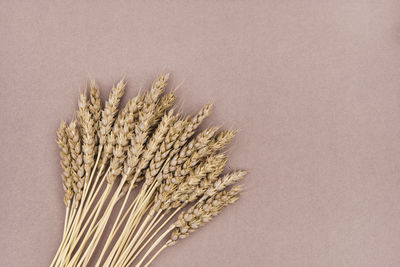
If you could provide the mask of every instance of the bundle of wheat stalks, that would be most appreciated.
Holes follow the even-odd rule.
[[[118,107],[126,85],[123,79],[113,87],[103,108],[98,87],[94,81],[90,82],[89,94],[85,93],[80,95],[76,117],[69,124],[62,122],[58,131],[58,144],[61,149],[62,180],[65,193],[66,214],[62,241],[51,266],[87,266],[89,263],[94,266],[128,266],[136,262],[136,266],[149,265],[160,252],[185,237],[220,213],[224,207],[236,201],[241,190],[240,186],[229,187],[245,177],[246,171],[238,171],[222,175],[227,159],[226,154],[220,151],[235,137],[235,131],[223,130],[213,127],[196,134],[196,130],[202,122],[211,113],[212,105],[206,105],[197,115],[185,117],[181,114],[175,114],[171,107],[175,99],[174,92],[164,93],[169,74],[159,76],[152,84],[151,89],[128,101],[125,107],[118,111]],[[96,258],[92,257],[97,249]]]

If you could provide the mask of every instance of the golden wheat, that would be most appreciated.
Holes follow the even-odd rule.
[[[62,240],[51,266],[87,266],[91,264],[98,266],[129,266],[137,260],[137,266],[141,266],[152,252],[159,246],[158,250],[145,265],[149,265],[160,252],[188,235],[220,213],[224,207],[236,201],[241,190],[240,186],[229,187],[241,181],[247,172],[237,171],[222,175],[227,162],[227,155],[222,151],[231,141],[236,134],[233,130],[218,131],[219,127],[210,127],[196,134],[201,123],[210,115],[213,108],[212,104],[205,105],[196,115],[186,117],[175,113],[172,107],[175,99],[174,91],[164,94],[170,74],[161,74],[152,84],[149,90],[141,93],[132,99],[119,111],[119,105],[125,90],[126,82],[122,80],[112,87],[108,100],[102,105],[100,98],[100,89],[93,79],[89,84],[89,95],[85,92],[80,95],[76,117],[68,124],[62,121],[57,132],[62,168],[62,182],[66,212]],[[96,250],[100,251],[100,256],[93,262],[93,256]],[[170,223],[179,212],[180,214],[175,222]],[[116,211],[116,217],[110,216]],[[169,233],[171,238],[165,239]],[[104,238],[105,242],[99,242]]]

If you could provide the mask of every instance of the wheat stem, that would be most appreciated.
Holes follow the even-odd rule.
[[[88,262],[93,254],[94,250],[96,247],[100,238],[104,231],[104,229],[109,219],[114,206],[118,200],[118,197],[125,182],[127,177],[125,175],[121,180],[119,185],[114,194],[102,218],[102,220],[100,226],[98,227],[94,236],[91,243],[88,248],[85,254],[88,253],[88,255],[85,260],[84,263],[85,267]],[[85,257],[84,255],[83,258]]]
[[[135,259],[148,244],[157,234],[160,230],[162,230],[169,221],[183,208],[185,207],[183,206],[179,206],[162,224],[162,225],[157,228],[154,232],[133,256],[129,262],[128,261],[128,265],[132,264],[132,263]],[[162,218],[170,212],[166,211],[160,218],[149,230],[147,234],[148,235],[159,223]]]
[[[64,238],[66,233],[68,221],[68,218],[70,209],[70,205],[69,202],[67,208],[66,206],[65,218],[64,222],[63,235],[63,240]]]
[[[96,189],[95,191],[93,187],[93,191],[95,193],[91,195],[88,200],[89,202],[86,206],[84,212],[84,216],[86,216],[88,211],[89,211],[91,207],[99,192],[103,186],[103,185],[106,180],[107,179],[101,179],[101,180]],[[84,219],[84,217],[81,218]],[[89,200],[90,198],[90,201]]]
[[[137,197],[137,201],[135,204],[134,208],[133,208],[125,226],[123,232],[133,233],[134,232],[133,228],[138,224],[138,217],[141,218],[140,214],[142,210],[143,202],[143,198],[144,200],[148,196],[149,192],[146,192],[145,188],[142,188]],[[127,235],[121,235],[114,246],[114,248],[111,253],[110,256],[112,257],[113,253],[114,255],[115,259],[117,254],[118,256],[120,252],[130,235],[129,234]]]
[[[124,247],[124,245],[130,237],[135,231],[136,227],[129,227],[132,225],[136,225],[139,215],[140,209],[138,213],[137,211],[138,209],[138,205],[140,208],[140,204],[142,197],[143,192],[142,192],[137,196],[137,200],[132,210],[123,230],[123,233],[130,233],[126,235],[121,235],[120,237],[115,244],[113,249],[110,254],[106,262],[107,264],[111,264],[111,266],[114,266],[114,261],[118,260],[118,255],[120,254]]]
[[[133,244],[135,244],[135,243],[137,239],[140,235],[150,220],[151,220],[152,216],[147,215],[145,219],[141,224],[137,232],[133,237],[134,238],[130,241],[128,246],[124,251],[120,258],[121,258],[119,262],[123,263],[128,257],[130,253],[129,253],[132,248]],[[118,262],[117,263],[118,265]]]
[[[132,210],[123,230],[123,233],[130,233],[125,235],[121,235],[114,246],[114,248],[110,254],[109,258],[111,258],[106,261],[109,265],[111,260],[111,266],[114,266],[114,262],[117,261],[120,254],[125,248],[130,239],[135,232],[136,228],[140,221],[143,215],[146,210],[142,208],[143,204],[143,199],[145,199],[148,194],[145,190],[141,190],[141,191],[137,197],[137,202]]]
[[[112,187],[110,184],[108,184],[100,200],[99,201],[99,206],[96,211],[95,215],[89,227],[88,232],[90,232],[93,228],[106,199],[111,191]],[[80,256],[83,252],[83,250],[90,236],[88,234],[82,241],[82,242],[70,263],[70,264],[74,264],[79,258]],[[83,256],[82,259],[84,259]]]
[[[122,259],[126,258],[129,254],[130,251],[135,243],[137,239],[152,216],[148,215],[142,223],[137,233],[136,233],[131,241],[129,241],[129,245],[125,248],[123,254],[121,255],[121,259]],[[149,191],[147,195],[143,201],[141,206],[139,207],[139,211],[140,210],[148,206],[149,201],[151,198],[153,194],[155,189],[157,188],[157,184],[156,179],[151,186]],[[141,216],[140,216],[138,221],[133,225],[135,228],[140,220]]]
[[[129,253],[125,261],[126,263],[126,261],[130,262],[130,258],[132,258],[133,254],[134,256],[137,249],[138,249],[143,241],[153,229],[160,221],[164,216],[165,214],[160,215],[162,211],[161,209],[160,209],[153,218],[151,222],[150,222],[145,230],[138,240],[135,245]],[[161,216],[160,217],[160,218],[157,217]]]
[[[169,246],[165,244],[165,245],[162,246],[153,256],[146,264],[145,266],[144,264],[144,267],[148,267],[152,262],[164,249],[168,247]]]
[[[125,235],[120,235],[120,237],[119,237],[114,245],[114,246],[106,260],[106,261],[104,264],[104,266],[106,266],[112,263],[113,257],[115,258],[116,253],[118,253],[120,245],[123,241],[125,237],[123,236]],[[142,190],[136,197],[133,203],[132,204],[134,203],[133,207],[130,213],[126,223],[123,229],[123,232],[125,232],[128,226],[132,219],[132,215],[136,209],[140,201],[140,198],[143,193]],[[126,215],[128,214],[127,212]]]
[[[50,265],[51,266],[53,266],[59,255],[63,246],[64,246],[65,241],[67,233],[67,229],[69,224],[69,217],[70,205],[71,205],[69,200],[66,208],[66,212],[64,226],[64,230],[62,240],[54,258]]]
[[[157,239],[147,251],[145,254],[136,266],[136,267],[140,267],[146,258],[158,244],[162,241],[165,236],[175,228],[175,225],[171,225],[161,236]]]
[[[126,194],[122,205],[115,221],[112,228],[110,233],[111,233],[107,239],[105,244],[100,255],[96,264],[96,267],[100,265],[102,259],[107,249],[113,238],[113,234],[118,224],[118,222],[120,218],[125,207],[127,201],[132,190],[134,184],[138,176],[138,171],[135,175],[135,176],[131,182],[130,186]],[[123,179],[126,180],[126,179],[127,178]]]
[[[117,261],[121,260],[121,257],[118,258],[118,257],[121,253],[126,251],[127,247],[130,243],[131,239],[136,235],[135,233],[137,228],[139,225],[139,223],[144,215],[148,210],[150,207],[150,205],[148,205],[146,209],[141,212],[137,217],[135,221],[136,222],[134,227],[130,233],[129,232],[129,236],[126,241],[121,248],[118,254],[117,253],[117,258],[114,258],[114,262],[110,265],[113,266],[115,265]],[[124,262],[127,259],[123,259]]]
[[[69,229],[64,242],[63,241],[63,245],[61,247],[60,255],[56,262],[56,265],[59,266],[59,262],[63,260],[64,258],[64,254],[67,252],[64,250],[68,249],[68,246],[67,246],[70,239],[71,233],[72,233],[71,224],[75,216],[76,210],[77,209],[73,209],[72,212],[71,214],[70,212],[70,217],[69,224],[67,228]],[[73,202],[74,204],[74,201]]]
[[[110,232],[110,237],[112,241],[118,231],[122,225],[126,218],[127,217],[134,206],[137,200],[138,199],[135,199],[128,208],[125,212],[123,216],[115,229],[115,231],[111,233]]]
[[[98,149],[98,152],[96,160],[88,180],[87,183],[86,187],[88,187],[91,189],[89,195],[88,194],[88,199],[90,200],[92,196],[92,194],[95,188],[100,175],[104,167],[104,165],[101,166],[97,176],[96,175],[95,181],[94,181],[92,186],[90,186],[97,169],[98,164],[100,159],[101,153],[102,155],[103,146],[100,145]],[[91,207],[85,207],[87,209]]]
[[[89,224],[91,221],[91,220],[95,214],[96,213],[92,212],[86,221],[84,225],[80,230],[80,228],[76,228],[79,229],[79,233],[77,237],[75,237],[73,242],[70,246],[71,248],[71,252],[69,253],[72,253],[73,248],[77,245],[82,236],[85,232],[86,228]],[[92,231],[89,231],[85,234],[87,234],[88,238],[94,233],[94,229],[97,228],[99,223],[97,223],[95,227],[94,227]],[[96,210],[100,204],[100,201],[95,205],[94,210]],[[71,255],[67,255],[68,258]]]

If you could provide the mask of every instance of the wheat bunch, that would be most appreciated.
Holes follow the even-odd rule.
[[[127,266],[138,260],[137,266],[141,266],[158,245],[170,234],[170,236],[145,265],[149,265],[160,252],[185,237],[215,216],[226,206],[236,201],[241,190],[240,186],[229,187],[241,181],[247,172],[237,171],[223,175],[228,156],[222,151],[231,141],[237,132],[230,130],[218,131],[219,127],[210,127],[196,134],[199,125],[211,114],[213,104],[205,105],[195,116],[185,116],[174,113],[173,103],[175,99],[174,91],[164,93],[170,74],[162,74],[152,84],[149,90],[140,93],[119,110],[119,105],[127,84],[123,79],[112,87],[108,100],[103,105],[100,99],[100,89],[92,79],[89,84],[89,94],[85,92],[80,95],[75,119],[69,123],[61,122],[57,135],[63,173],[61,174],[66,208],[63,237],[61,243],[51,266],[87,266],[92,263],[96,266]],[[100,255],[93,263],[93,255],[96,250],[100,250]],[[171,222],[180,211],[180,214],[175,222]],[[115,210],[116,217],[111,216]]]

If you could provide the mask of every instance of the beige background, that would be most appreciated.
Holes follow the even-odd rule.
[[[247,168],[253,171],[245,181],[247,190],[240,201],[207,226],[162,254],[153,265],[163,266],[400,266],[400,3],[396,1],[348,1],[270,1],[0,1],[0,126],[1,172],[0,207],[0,266],[45,266],[49,264],[60,240],[64,214],[56,133],[60,119],[70,119],[76,106],[78,92],[86,86],[88,77],[95,77],[102,87],[102,96],[106,96],[112,83],[126,73],[128,82],[128,96],[133,96],[140,87],[146,87],[159,72],[164,70],[172,72],[172,86],[185,82],[178,92],[180,104],[185,112],[193,112],[210,100],[216,101],[216,111],[207,122],[242,129],[231,150],[230,169]]]

